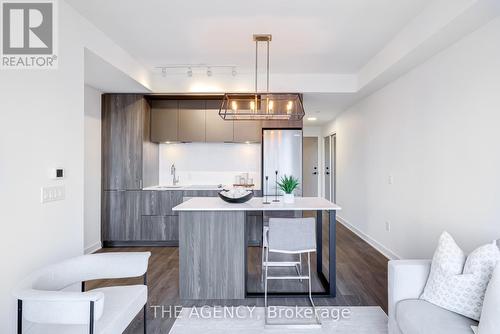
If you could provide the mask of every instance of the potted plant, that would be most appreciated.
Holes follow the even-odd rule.
[[[285,176],[281,177],[280,182],[278,182],[278,188],[284,192],[284,203],[293,203],[294,201],[294,196],[293,192],[299,185],[299,181],[298,179],[293,177],[294,176],[289,176],[283,175]]]

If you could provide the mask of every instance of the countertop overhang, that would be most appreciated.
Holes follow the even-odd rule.
[[[228,203],[217,197],[194,197],[171,209],[177,212],[188,211],[297,211],[320,210],[333,210],[337,211],[342,209],[338,205],[320,197],[296,197],[294,203],[288,204],[281,201],[279,202],[271,202],[275,197],[269,197],[270,204],[264,204],[265,198],[263,197],[255,197],[244,203]]]

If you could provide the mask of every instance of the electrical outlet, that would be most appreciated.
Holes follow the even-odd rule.
[[[385,230],[388,232],[392,231],[391,230],[391,222],[389,221],[385,221]]]
[[[50,202],[64,200],[65,198],[65,187],[63,186],[53,186],[49,187],[42,187],[41,190],[41,203],[45,203]]]
[[[391,185],[394,183],[394,179],[393,175],[389,175],[388,178],[388,184]]]

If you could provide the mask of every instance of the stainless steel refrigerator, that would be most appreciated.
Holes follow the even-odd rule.
[[[299,188],[293,193],[297,196],[302,196],[302,154],[303,135],[302,130],[289,129],[280,129],[278,130],[263,130],[263,137],[262,152],[263,160],[262,187],[264,195],[272,196],[283,194],[277,189],[276,180],[276,171],[278,172],[277,176],[278,182],[283,175],[291,176],[299,179]],[[267,187],[266,186],[266,176],[268,176]]]

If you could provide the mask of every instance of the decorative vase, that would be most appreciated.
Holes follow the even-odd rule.
[[[283,199],[284,203],[290,204],[294,203],[294,195],[293,193],[289,194],[285,193]]]

